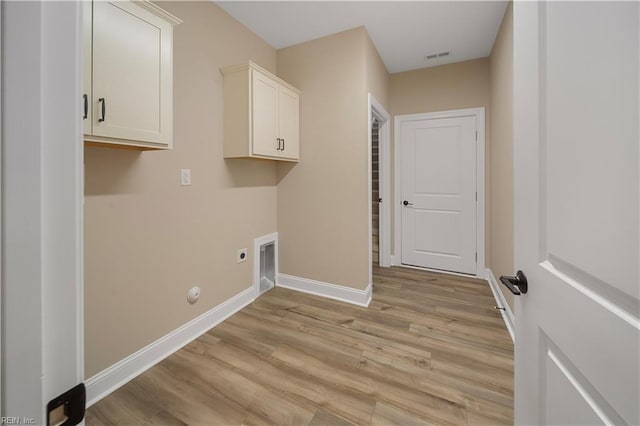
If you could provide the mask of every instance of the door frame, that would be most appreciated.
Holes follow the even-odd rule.
[[[3,2],[2,92],[2,271],[2,416],[28,417],[36,424],[45,424],[47,402],[83,381],[83,154],[81,97],[82,77],[81,55],[82,32],[82,2]]]
[[[402,175],[401,142],[399,138],[401,124],[409,122],[436,119],[466,117],[475,117],[477,125],[476,162],[476,188],[477,192],[476,215],[476,247],[477,257],[475,277],[485,279],[485,107],[472,108],[413,114],[400,115],[394,116],[394,201],[395,205],[394,212],[394,248],[393,265],[403,266],[401,257],[402,243],[401,233],[402,223],[401,204],[400,200],[402,191]],[[418,268],[438,272],[460,274],[458,273],[427,268]],[[466,273],[459,275],[468,276]]]
[[[379,187],[379,198],[384,199],[379,208],[379,265],[383,267],[391,267],[391,250],[390,246],[391,238],[391,200],[390,177],[391,173],[390,164],[390,115],[382,105],[373,95],[369,92],[367,104],[368,128],[368,143],[367,147],[368,158],[367,162],[368,202],[368,221],[369,279],[369,285],[371,285],[373,277],[372,267],[373,257],[372,253],[373,243],[372,231],[373,227],[372,216],[372,127],[374,117],[380,122],[378,141]]]

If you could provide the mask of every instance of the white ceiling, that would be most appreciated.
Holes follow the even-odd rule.
[[[355,27],[365,26],[388,69],[392,73],[485,57],[489,56],[507,5],[507,1],[216,1],[218,5],[257,34],[273,47],[279,49]],[[425,55],[451,50],[451,56],[425,62]]]

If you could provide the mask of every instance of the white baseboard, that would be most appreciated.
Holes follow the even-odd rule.
[[[106,396],[189,343],[246,306],[256,298],[256,287],[252,286],[238,294],[143,348],[97,374],[86,381],[87,408]]]
[[[514,324],[514,316],[512,311],[503,294],[497,281],[490,268],[486,268],[486,279],[488,282],[498,307],[505,308],[500,310],[504,321],[513,342],[515,343]]]
[[[282,287],[315,295],[329,298],[361,306],[368,307],[372,297],[372,287],[370,283],[365,290],[361,290],[334,284],[283,274],[278,274],[276,286]]]

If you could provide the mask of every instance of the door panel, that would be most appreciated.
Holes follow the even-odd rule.
[[[638,47],[638,36],[633,27],[638,18],[632,11],[633,7],[615,7],[602,3],[580,8],[580,20],[574,19],[575,6],[549,4],[543,17],[547,49],[546,57],[544,117],[548,133],[553,139],[546,143],[548,155],[543,161],[548,171],[546,179],[548,214],[547,236],[549,253],[582,271],[617,288],[637,297],[639,283],[637,245],[638,223],[637,208],[630,208],[633,198],[627,196],[638,188],[637,167],[638,157],[630,155],[630,129],[634,129],[637,137],[638,106],[638,74],[637,53],[605,61],[593,60],[593,52],[608,50],[616,56],[623,52],[631,52]],[[606,218],[632,227],[592,223],[593,218]],[[618,252],[618,256],[609,258],[601,256],[601,252]],[[589,238],[585,240],[580,234],[589,229]],[[585,28],[593,34],[585,40]],[[601,38],[594,34],[607,34]],[[585,116],[598,119],[585,120]]]
[[[422,129],[416,129],[416,141],[414,162],[415,178],[415,193],[438,195],[459,195],[461,166],[459,162],[460,156],[460,143],[459,126]]]
[[[414,212],[415,218],[415,229],[419,229],[423,231],[416,234],[415,250],[425,252],[437,253],[455,256],[460,252],[460,213],[456,211],[432,210],[423,210]]]
[[[514,5],[514,96],[515,116],[514,173],[515,265],[527,275],[530,291],[516,299],[516,424],[639,424],[638,400],[640,396],[639,209],[639,76],[639,3],[585,3],[573,2],[523,3],[517,1]],[[594,60],[594,53],[607,50],[607,60]]]
[[[402,201],[406,200],[410,204],[402,206],[402,263],[412,265],[472,274],[476,274],[476,199],[476,119],[472,116],[449,118],[425,119],[403,122],[400,129],[402,161]]]
[[[567,425],[599,425],[604,424],[596,404],[590,404],[591,395],[585,388],[583,381],[574,374],[575,367],[560,360],[560,355],[548,347],[545,352],[543,361],[546,398],[542,403],[545,407],[546,417],[544,424]],[[567,406],[577,408],[571,411],[567,410]]]
[[[257,155],[278,156],[280,152],[278,149],[277,133],[278,127],[277,117],[278,97],[278,83],[266,76],[258,72],[252,71],[252,107],[253,126],[252,130],[253,154]]]
[[[159,18],[129,2],[93,2],[93,135],[100,136],[154,142],[164,142],[162,133],[169,124],[161,122],[162,110],[171,106],[165,105],[169,100],[162,98],[161,73],[168,71],[164,67],[161,55],[163,39],[170,30],[170,25]],[[104,121],[99,121],[102,115],[100,98],[104,98],[106,104]]]
[[[279,137],[284,139],[283,145],[284,147],[280,154],[283,157],[295,159],[299,158],[299,95],[283,86],[280,86],[279,91],[278,105],[279,111]]]

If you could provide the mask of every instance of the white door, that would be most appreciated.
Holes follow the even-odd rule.
[[[517,424],[640,424],[639,201],[639,4],[635,2],[552,2],[544,3],[514,2],[514,156],[515,266],[523,271],[528,279],[528,292],[516,298],[515,393],[515,419]]]
[[[255,155],[262,155],[274,157],[279,155],[281,144],[278,139],[278,90],[279,86],[277,82],[260,72],[252,71],[252,118],[253,122],[252,131],[252,153]]]
[[[398,138],[401,145],[401,251],[401,264],[432,268],[470,274],[476,274],[476,116],[461,116],[449,118],[424,119],[401,121]]]

